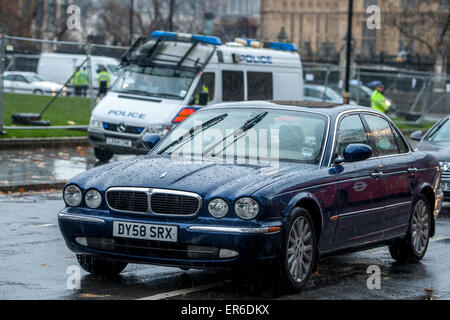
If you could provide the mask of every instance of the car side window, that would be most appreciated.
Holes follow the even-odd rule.
[[[27,82],[25,78],[24,77],[20,75],[16,75],[15,80],[15,81],[19,82],[23,82],[25,83]]]
[[[3,80],[14,81],[15,79],[15,75],[8,75],[4,76]]]
[[[337,154],[342,157],[344,149],[350,144],[363,144],[370,145],[364,126],[359,115],[348,115],[340,121],[339,125],[339,129],[337,135]]]
[[[208,93],[208,102],[214,100],[215,90],[215,73],[211,72],[204,72],[194,92],[193,98],[193,104],[198,104],[199,102],[198,101],[200,92]]]
[[[364,114],[363,116],[368,126],[375,143],[379,156],[390,155],[399,153],[399,149],[391,127],[388,121],[382,118],[377,116]]]
[[[407,144],[404,139],[403,139],[395,128],[392,128],[393,132],[394,132],[394,136],[398,146],[400,154],[401,153],[407,153],[409,152],[409,148]]]
[[[244,76],[243,72],[239,71],[222,71],[222,101],[244,101]]]
[[[268,72],[247,72],[247,77],[248,99],[249,101],[254,100],[273,100],[273,77],[272,73]]]

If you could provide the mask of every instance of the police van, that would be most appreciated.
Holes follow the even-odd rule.
[[[217,37],[156,31],[149,38],[139,38],[123,57],[119,74],[111,89],[93,110],[88,131],[89,141],[94,147],[96,157],[101,161],[108,161],[115,154],[141,154],[149,152],[141,142],[140,138],[146,133],[165,135],[173,127],[204,106],[225,102],[260,100],[303,100],[303,74],[301,60],[296,46],[290,43],[264,42],[248,39],[240,39],[224,44]]]

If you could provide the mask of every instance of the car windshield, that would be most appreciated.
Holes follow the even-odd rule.
[[[249,159],[259,161],[291,161],[318,164],[321,156],[326,133],[327,121],[326,116],[308,112],[255,109],[228,109],[201,110],[183,122],[167,136],[151,154],[156,155],[164,155],[180,157],[190,157],[195,156],[225,159]]]
[[[45,81],[37,75],[24,75],[24,77],[28,80],[26,81],[32,82],[36,82]]]
[[[117,75],[119,69],[118,65],[108,64],[106,66],[109,72],[114,75]]]
[[[450,121],[448,118],[444,123],[440,125],[438,129],[433,132],[430,136],[428,136],[426,140],[432,142],[443,142],[450,143]]]
[[[112,90],[116,92],[135,94],[165,98],[182,100],[186,95],[195,77],[196,73],[192,71],[182,71],[169,68],[159,67],[141,67],[133,65],[122,70],[113,86]]]

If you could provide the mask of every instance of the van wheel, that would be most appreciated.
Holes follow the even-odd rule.
[[[302,208],[295,208],[292,213],[284,229],[284,233],[282,237],[282,243],[281,254],[279,258],[279,270],[282,283],[286,285],[288,289],[297,291],[303,288],[308,282],[315,267],[317,255],[317,245],[314,224],[309,212]]]
[[[431,230],[431,212],[430,207],[426,198],[424,195],[420,195],[413,208],[409,224],[409,228],[405,239],[400,239],[396,240],[388,247],[392,258],[399,262],[404,262],[407,260],[414,262],[420,261],[424,256],[428,246]]]
[[[127,263],[112,260],[108,260],[92,255],[88,255],[78,254],[77,259],[81,267],[86,271],[92,274],[103,275],[118,275],[124,270],[127,265]]]
[[[43,95],[43,91],[39,89],[37,89],[33,91],[33,94],[39,95]]]
[[[112,158],[114,155],[114,153],[110,151],[102,149],[96,148],[95,147],[94,151],[96,158],[101,162],[107,162],[112,159]]]

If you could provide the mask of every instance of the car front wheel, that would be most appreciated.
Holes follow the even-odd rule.
[[[431,211],[427,199],[422,194],[414,205],[409,224],[409,228],[405,239],[397,240],[389,246],[389,250],[393,258],[398,261],[401,262],[408,260],[415,262],[420,261],[425,255],[428,245],[431,232]]]
[[[127,265],[127,263],[117,261],[109,260],[104,259],[96,256],[90,255],[86,255],[78,254],[77,259],[81,267],[86,271],[93,274],[102,275],[107,275],[111,276],[120,274],[124,270]]]
[[[281,254],[279,263],[281,280],[289,289],[300,290],[306,285],[310,278],[315,266],[316,261],[317,249],[315,230],[312,218],[308,211],[302,208],[295,208],[292,213],[286,225],[283,237]]]

